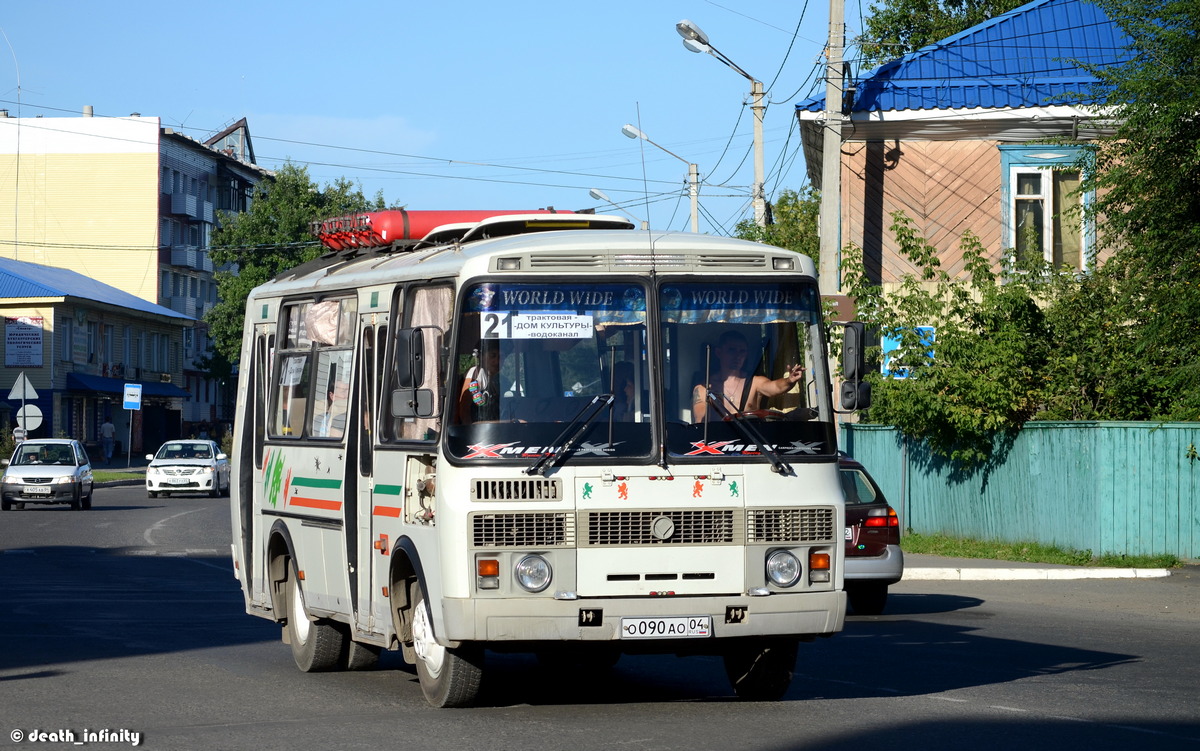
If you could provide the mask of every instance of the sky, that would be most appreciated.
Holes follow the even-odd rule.
[[[360,185],[365,194],[408,209],[589,209],[635,217],[656,229],[689,229],[688,162],[696,163],[700,173],[700,231],[728,235],[740,219],[752,219],[753,145],[750,81],[711,55],[688,52],[674,26],[685,17],[705,31],[714,47],[765,85],[768,105],[764,119],[765,184],[768,201],[784,189],[801,190],[808,184],[794,113],[795,102],[824,93],[822,57],[828,34],[828,0],[608,0],[602,3],[457,0],[453,2],[261,1],[190,4],[126,0],[99,8],[92,0],[9,1],[0,13],[0,103],[14,117],[77,117],[88,104],[97,116],[123,117],[136,112],[201,141],[245,116],[259,165],[273,170],[289,161],[304,166],[320,186],[344,177]],[[863,8],[846,7],[847,39],[857,35]],[[654,144],[622,135],[624,124],[636,125]],[[590,196],[591,188],[603,192],[612,203]]]

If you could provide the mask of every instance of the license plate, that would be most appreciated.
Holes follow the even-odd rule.
[[[47,486],[26,486],[23,492],[27,495],[47,496],[52,494],[51,488]]]
[[[655,618],[622,618],[621,637],[627,639],[652,638],[700,638],[712,636],[710,615],[700,616]]]
[[[190,480],[185,478],[167,478],[163,481],[167,484],[172,485],[186,485],[190,483]]]

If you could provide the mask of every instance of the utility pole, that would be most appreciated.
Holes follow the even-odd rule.
[[[827,55],[826,102],[823,142],[819,223],[819,288],[823,295],[838,294],[842,287],[839,267],[841,240],[840,196],[841,184],[840,176],[842,136],[843,75],[844,21],[844,0],[830,0],[829,38]]]
[[[754,185],[752,191],[752,199],[756,226],[766,227],[764,175],[763,123],[765,107],[763,103],[764,94],[762,83],[756,79],[751,78],[752,86],[752,108],[754,120],[753,142],[754,148]]]

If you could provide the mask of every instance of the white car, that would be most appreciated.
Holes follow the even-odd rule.
[[[58,503],[69,504],[74,510],[91,509],[94,481],[89,459],[83,446],[79,441],[71,439],[31,439],[18,444],[11,458],[0,461],[4,467],[0,490],[0,508],[6,511],[12,508],[23,509],[28,503],[47,504]]]
[[[163,444],[156,454],[145,456],[150,461],[146,475],[146,488],[149,497],[168,496],[172,493],[209,493],[213,498],[229,494],[230,466],[227,455],[221,452],[219,446],[212,440],[174,440]]]

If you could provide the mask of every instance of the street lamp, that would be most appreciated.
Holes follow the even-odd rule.
[[[642,131],[630,124],[625,124],[620,131],[626,136],[632,139],[640,139],[648,142],[668,154],[688,165],[689,190],[691,205],[691,228],[694,233],[699,233],[698,220],[698,200],[699,182],[698,165],[692,163],[651,140]]]
[[[593,188],[589,190],[589,195],[592,199],[604,202],[612,206],[632,219],[639,224],[643,230],[648,229],[648,222],[639,219],[614,202],[601,190]]]
[[[683,39],[683,45],[691,52],[709,54],[747,79],[751,82],[752,108],[754,116],[754,167],[755,175],[752,196],[756,224],[761,227],[766,226],[766,216],[764,190],[763,125],[764,110],[763,99],[764,95],[762,83],[746,72],[711,44],[707,35],[697,26],[685,18],[676,24],[676,30]]]

